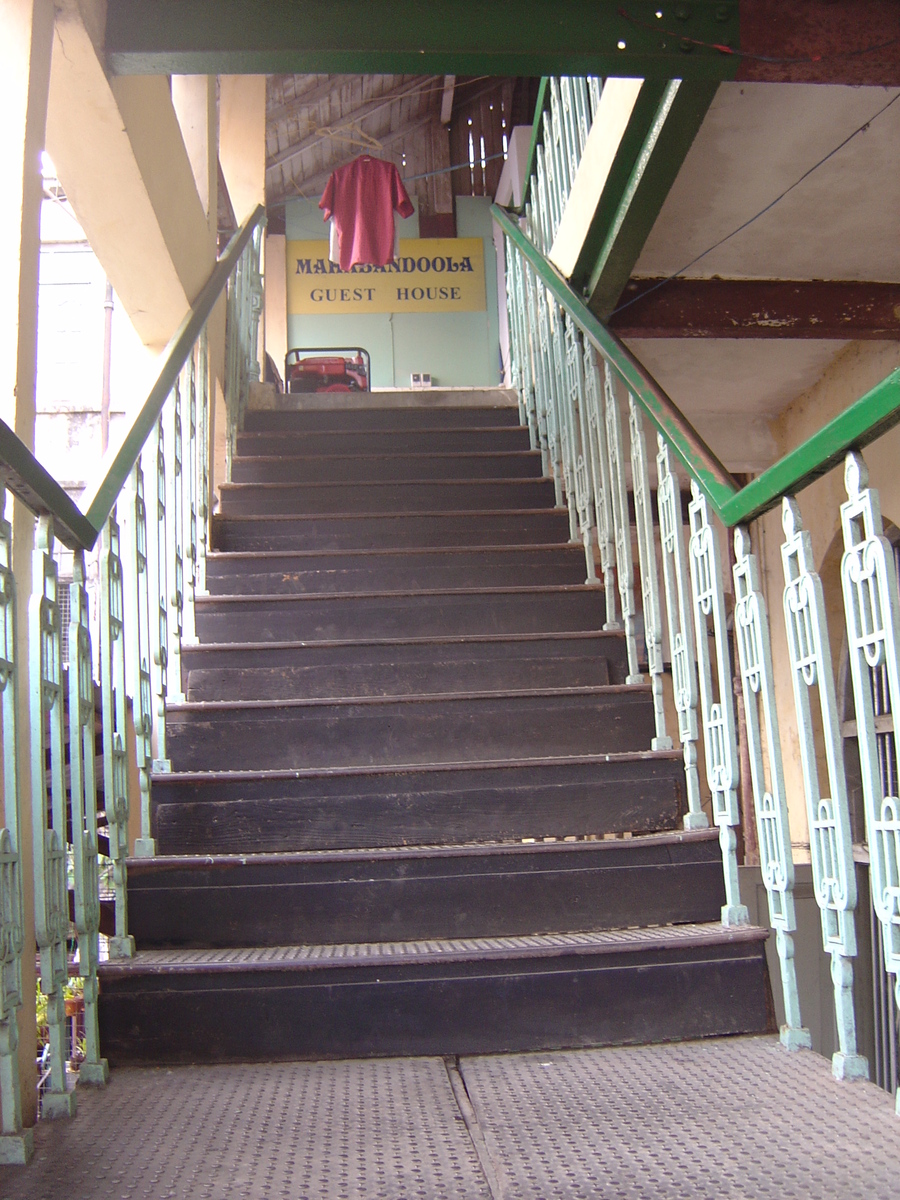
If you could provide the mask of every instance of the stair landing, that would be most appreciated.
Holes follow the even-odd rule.
[[[826,1059],[811,1051],[787,1052],[774,1037],[761,1036],[666,1045],[442,1060],[431,1058],[116,1070],[106,1089],[80,1091],[78,1118],[38,1124],[35,1160],[27,1167],[0,1167],[0,1193],[7,1200],[68,1196],[96,1200],[127,1195],[142,1200],[262,1200],[269,1197],[316,1197],[322,1200],[391,1200],[420,1196],[429,1200],[578,1200],[593,1196],[613,1200],[740,1200],[769,1197],[785,1200],[894,1200],[900,1133],[892,1096],[867,1082],[835,1082]]]

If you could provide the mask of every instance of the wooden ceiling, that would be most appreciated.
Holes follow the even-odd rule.
[[[502,164],[504,139],[515,123],[530,123],[537,81],[514,78],[393,75],[272,75],[267,83],[267,152],[266,185],[267,206],[272,216],[291,198],[319,198],[332,171],[365,152],[396,163],[422,215],[452,214],[454,194],[493,194]],[[449,171],[461,162],[466,163],[466,170]],[[469,169],[470,154],[474,154],[475,168]]]

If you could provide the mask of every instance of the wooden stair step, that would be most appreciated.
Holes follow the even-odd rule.
[[[281,852],[308,849],[353,848],[612,834],[675,829],[686,809],[682,757],[676,750],[635,752],[469,762],[396,763],[366,767],[298,768],[290,770],[171,772],[154,775],[151,794],[152,829],[161,854]]]
[[[484,511],[494,509],[552,509],[555,502],[553,481],[542,479],[449,479],[437,480],[420,479],[406,481],[282,483],[223,483],[220,488],[220,514],[226,518],[232,515],[357,514]]]
[[[370,482],[427,479],[463,479],[540,478],[542,474],[541,455],[539,451],[524,449],[515,451],[473,451],[467,454],[444,451],[382,454],[306,454],[290,455],[282,452],[268,455],[238,454],[233,458],[231,481],[235,483],[366,481]]]
[[[294,593],[249,596],[225,595],[197,597],[196,606],[196,629],[201,640],[220,642],[358,638],[371,637],[560,632],[601,629],[605,618],[605,602],[602,588],[571,585],[544,587],[466,588],[430,591],[333,593],[329,595]]]
[[[654,730],[649,686],[612,686],[604,688],[570,688],[501,693],[462,693],[454,695],[217,702],[170,705],[167,720],[167,748],[174,770],[292,768],[307,766],[386,765],[398,760],[408,763],[516,758],[531,754],[544,756],[636,751],[648,747]]]
[[[239,432],[236,441],[237,456],[281,455],[296,456],[331,455],[377,455],[387,458],[397,454],[427,454],[438,452],[469,454],[526,452],[531,449],[528,430],[517,426],[499,426],[483,428],[444,428],[438,431],[423,429],[382,429],[308,430],[301,433],[284,430],[277,432]]]
[[[216,950],[170,950],[139,952],[133,959],[101,963],[100,1033],[110,1065],[149,1063],[519,1052],[566,1047],[640,1043],[769,1030],[764,951],[765,931],[751,927],[724,927],[716,923],[522,936]]]
[[[357,664],[343,666],[293,667],[286,666],[195,669],[188,672],[188,697],[189,701],[244,700],[344,697],[398,697],[409,694],[430,695],[471,691],[504,691],[540,688],[598,687],[610,684],[608,662],[602,658],[593,656],[581,658],[534,658],[434,660],[424,663],[362,667]]]
[[[246,411],[244,415],[244,430],[250,432],[324,431],[417,430],[437,430],[463,428],[488,429],[498,427],[519,427],[519,415],[517,405],[487,405],[379,406],[341,407],[336,402],[326,407],[314,408],[306,405],[294,409]]]
[[[129,927],[140,949],[199,947],[218,948],[320,943],[407,941],[420,939],[505,936],[718,920],[725,896],[716,829],[614,840],[353,850],[261,855],[142,858],[129,860]]]
[[[503,662],[520,657],[539,659],[564,658],[592,658],[605,660],[611,671],[611,682],[624,683],[626,658],[624,636],[622,630],[591,630],[550,633],[446,635],[415,637],[324,639],[312,641],[284,641],[182,644],[182,663],[185,670],[286,667],[358,667],[427,665],[433,661],[447,662],[479,660]]]
[[[211,594],[272,594],[284,591],[324,592],[398,590],[438,590],[463,587],[527,586],[539,581],[541,585],[584,584],[586,569],[583,549],[575,544],[474,549],[458,547],[382,551],[330,551],[239,553],[212,552],[207,559],[207,586]]]

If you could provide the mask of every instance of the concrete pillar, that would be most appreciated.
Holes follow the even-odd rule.
[[[163,348],[212,270],[216,251],[206,204],[202,204],[166,77],[107,78],[100,41],[103,29],[101,0],[61,0],[54,42],[47,126],[47,146],[62,184],[91,245],[144,344],[157,351]]]
[[[0,76],[4,103],[0,134],[0,160],[3,164],[3,185],[0,189],[0,415],[31,449],[34,445],[37,303],[41,185],[40,155],[44,145],[54,14],[52,0],[0,0]],[[14,569],[18,593],[18,625],[17,629],[19,774],[20,798],[19,826],[24,902],[23,1004],[19,1011],[19,1057],[23,1121],[29,1127],[36,1119],[36,1081],[35,974],[33,844],[30,803],[28,698],[27,605],[31,587],[31,560],[34,520],[18,501],[12,507]],[[12,797],[4,797],[4,806],[12,803]]]
[[[221,76],[219,84],[219,158],[238,226],[242,224],[257,205],[265,203],[266,111],[266,76]]]
[[[218,180],[217,175],[218,121],[215,76],[171,76],[171,98],[193,174],[201,206],[206,214],[211,233],[215,235],[216,229]]]

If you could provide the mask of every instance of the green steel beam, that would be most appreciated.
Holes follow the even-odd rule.
[[[8,425],[0,419],[0,479],[35,515],[52,515],[55,535],[69,548],[90,550],[97,540],[178,376],[254,230],[265,218],[265,209],[260,204],[230,241],[192,307],[170,340],[163,354],[162,366],[150,393],[137,414],[84,512],[71,499]]]
[[[717,91],[719,81],[675,79],[665,82],[649,80],[643,86],[605,186],[572,277],[573,287],[587,295],[589,307],[604,321],[614,310],[631,276],[642,249]]]
[[[640,77],[732,79],[741,59],[735,54],[721,52],[716,46],[739,47],[738,0],[515,0],[297,0],[108,0],[105,43],[108,68],[118,74],[235,74],[302,73],[526,75],[624,75]]]
[[[660,433],[666,438],[684,469],[701,486],[718,518],[729,528],[752,520],[780,504],[783,495],[798,492],[838,465],[849,450],[866,446],[900,422],[900,367],[806,441],[748,484],[741,488],[655,379],[613,333],[596,316],[552,265],[539,252],[506,211],[495,204],[491,210],[499,225],[531,265],[549,291],[566,310],[592,344],[607,359]]]

